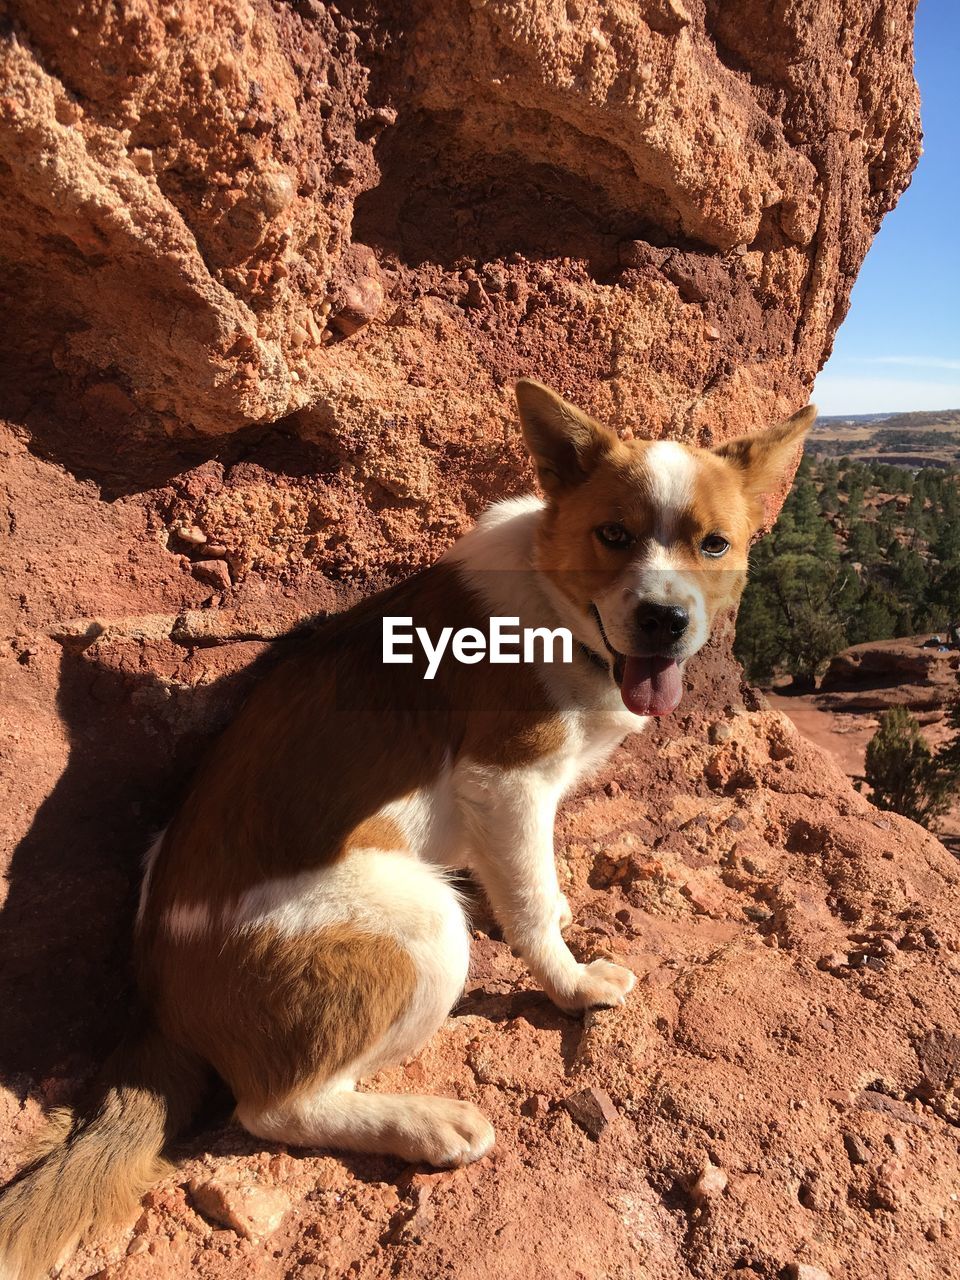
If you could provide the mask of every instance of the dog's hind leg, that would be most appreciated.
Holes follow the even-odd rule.
[[[311,905],[309,896],[300,909],[318,921],[324,917],[326,903],[350,903],[349,921],[290,938],[284,957],[269,965],[268,981],[289,990],[283,977],[292,945],[300,951],[295,972],[314,975],[297,1008],[298,1028],[309,1022],[314,1069],[283,1080],[274,1076],[275,1056],[266,1073],[274,1078],[264,1090],[262,1073],[236,1088],[238,1120],[255,1136],[296,1145],[387,1154],[440,1167],[458,1166],[482,1157],[493,1145],[494,1129],[473,1103],[444,1097],[355,1093],[355,1081],[415,1054],[442,1023],[464,987],[469,957],[469,935],[457,894],[435,869],[404,854],[360,849],[326,874]],[[342,1039],[346,1053],[331,1053],[332,1045],[361,1026],[365,1041]],[[257,1055],[274,1054],[278,1041],[270,1036]]]
[[[414,1163],[423,1162],[439,1168],[465,1165],[484,1156],[494,1144],[494,1129],[475,1104],[445,1097],[393,1094],[355,1093],[346,1081],[332,1088],[328,1084],[277,1107],[250,1114],[244,1109],[237,1111],[244,1128],[259,1137],[296,1146],[317,1147],[392,1155]]]

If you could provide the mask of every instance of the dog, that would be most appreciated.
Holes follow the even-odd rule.
[[[199,773],[179,812],[147,855],[136,927],[136,965],[145,1018],[107,1065],[89,1107],[55,1117],[41,1153],[0,1199],[0,1274],[7,1280],[32,1280],[84,1234],[128,1215],[158,1172],[161,1149],[189,1122],[214,1072],[231,1088],[240,1124],[263,1141],[388,1155],[445,1169],[481,1159],[494,1145],[494,1129],[475,1104],[448,1097],[355,1092],[356,1081],[416,1054],[449,1014],[465,986],[469,954],[468,924],[449,870],[469,868],[482,887],[506,938],[555,1004],[568,1011],[623,1004],[635,981],[631,971],[606,959],[578,962],[562,938],[572,916],[554,869],[553,830],[558,801],[577,781],[598,768],[625,736],[678,707],[686,661],[704,644],[718,615],[736,605],[746,579],[749,545],[764,525],[764,497],[783,489],[816,410],[810,405],[778,426],[707,449],[670,442],[624,441],[540,383],[523,379],[516,390],[522,432],[544,494],[496,503],[432,568],[322,624],[258,685]],[[542,635],[570,632],[569,661],[493,661],[475,644],[460,644],[461,660],[436,659],[426,681],[425,656],[414,651],[384,665],[386,622],[395,640],[398,618],[428,636],[480,636],[495,617]]]

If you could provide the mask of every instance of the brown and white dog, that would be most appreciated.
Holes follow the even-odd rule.
[[[31,1280],[84,1233],[129,1212],[157,1171],[160,1151],[196,1108],[212,1071],[230,1085],[242,1126],[265,1141],[389,1154],[443,1168],[482,1158],[495,1142],[492,1126],[474,1104],[452,1098],[355,1092],[356,1081],[416,1053],[447,1016],[465,985],[469,947],[468,924],[445,868],[470,868],[483,887],[506,937],[555,1003],[567,1010],[622,1004],[635,981],[629,970],[603,959],[579,964],[561,936],[571,914],[554,870],[553,827],[560,797],[651,715],[670,713],[681,699],[683,663],[705,643],[717,613],[735,604],[745,581],[749,543],[763,524],[763,496],[782,486],[815,411],[809,406],[778,427],[707,450],[666,442],[623,441],[539,383],[524,380],[516,388],[523,431],[545,495],[498,503],[432,569],[324,623],[259,685],[202,770],[179,813],[147,857],[136,932],[138,975],[147,1017],[110,1063],[91,1107],[55,1118],[45,1149],[0,1200],[0,1274],[7,1280]],[[408,618],[432,635],[449,626],[481,632],[495,615],[547,632],[567,627],[576,641],[569,663],[444,662],[427,682],[422,660],[384,667],[382,623],[385,616]]]

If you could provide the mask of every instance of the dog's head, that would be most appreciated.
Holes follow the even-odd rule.
[[[737,604],[745,582],[750,542],[764,524],[764,497],[780,488],[817,411],[809,405],[778,426],[706,450],[668,441],[624,441],[541,384],[523,379],[516,388],[524,439],[536,465],[548,505],[537,548],[538,568],[548,576],[570,629],[589,648],[607,658],[626,706],[637,715],[664,715],[674,710],[680,701],[682,664],[705,643],[717,614]]]

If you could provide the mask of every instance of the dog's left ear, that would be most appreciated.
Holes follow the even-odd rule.
[[[540,482],[547,496],[553,497],[585,481],[602,456],[616,446],[618,439],[614,433],[601,425],[545,385],[530,379],[521,379],[516,385],[516,395],[524,440],[536,466]]]
[[[735,438],[715,447],[711,451],[716,455],[729,461],[743,473],[745,489],[752,497],[761,497],[774,493],[783,482],[797,454],[798,449],[817,416],[817,407],[811,403],[783,422],[755,434]]]

